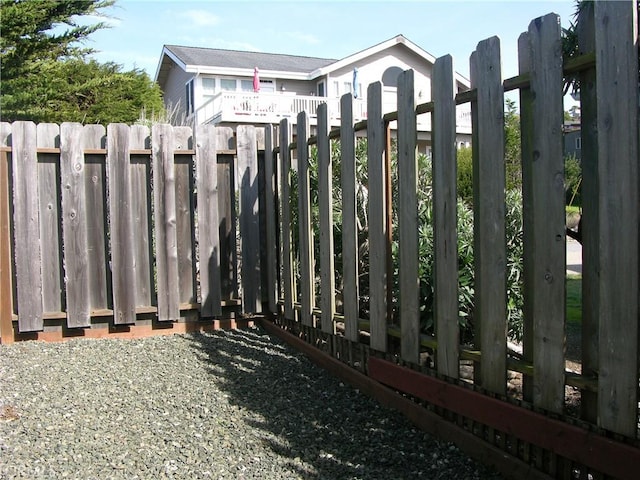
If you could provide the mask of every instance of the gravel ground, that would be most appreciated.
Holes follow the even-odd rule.
[[[248,330],[147,338],[142,340],[76,340],[53,344],[29,342],[0,346],[0,478],[153,479],[157,478],[272,479],[457,479],[500,478],[453,447],[413,428],[404,418],[327,374],[302,356],[257,328]]]

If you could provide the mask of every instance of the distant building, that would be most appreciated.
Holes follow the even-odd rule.
[[[576,120],[565,121],[563,126],[564,154],[565,158],[568,156],[574,156],[579,160],[581,160],[582,144],[580,119]]]
[[[311,126],[316,125],[315,110],[320,103],[328,103],[332,126],[338,125],[340,117],[340,97],[345,94],[354,95],[354,117],[356,121],[367,118],[366,89],[370,83],[381,81],[383,85],[383,109],[384,113],[396,110],[396,91],[398,75],[404,70],[411,69],[415,71],[416,103],[431,101],[431,76],[436,58],[400,34],[386,41],[339,60],[277,54],[167,45],[163,47],[155,78],[164,93],[165,103],[174,107],[192,124],[211,123],[234,127],[240,124],[278,124],[282,118],[289,118],[295,124],[297,114],[304,110],[309,113]],[[471,141],[471,119],[470,104],[457,107],[457,146],[469,146]],[[424,153],[431,154],[431,115],[420,115],[418,119],[418,148]],[[457,92],[468,90],[471,82],[460,74],[455,74]]]

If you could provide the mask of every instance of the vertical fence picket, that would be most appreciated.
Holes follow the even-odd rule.
[[[36,126],[33,122],[25,122],[19,121],[12,124],[12,162],[13,184],[14,226],[14,240],[18,318],[20,332],[43,330],[43,319],[41,263],[39,216],[39,205],[37,171]]]
[[[256,131],[255,126],[239,125],[237,129],[237,145],[238,173],[240,192],[240,204],[239,221],[242,255],[242,272],[241,276],[242,288],[242,301],[243,313],[250,314],[261,312],[261,286],[260,263],[260,248],[261,242],[259,226],[259,197],[258,174],[258,162],[256,138]]]
[[[301,297],[301,321],[303,325],[313,326],[312,312],[314,305],[315,281],[313,250],[313,237],[310,200],[309,148],[307,141],[310,135],[309,118],[307,112],[301,112],[297,118],[297,155],[298,177],[298,208],[299,242]]]
[[[10,144],[11,126],[8,122],[0,122],[0,339],[2,344],[13,343],[14,337],[12,317],[13,311],[13,291],[11,249],[11,234],[10,181],[9,156],[7,150]]]
[[[474,317],[482,355],[480,373],[480,380],[483,387],[499,394],[506,394],[506,259],[505,214],[504,117],[504,95],[501,72],[500,43],[496,36],[479,43],[471,58],[471,83],[477,90],[477,100],[471,104],[474,111],[473,177],[474,231],[475,293],[475,310]]]
[[[533,121],[532,117],[533,113],[532,105],[533,99],[531,90],[528,86],[520,89],[520,113],[521,145],[523,216],[523,318],[522,349],[523,359],[533,365],[534,339],[534,315],[533,303],[530,299],[534,298],[534,282],[535,252],[532,247],[534,235],[533,230],[534,225],[532,212],[533,185],[530,165],[533,165],[533,152],[532,143]],[[531,64],[528,32],[523,32],[518,39],[518,52],[519,74],[529,73],[531,69]],[[524,400],[533,404],[533,378],[524,374],[522,386]]]
[[[596,67],[598,127],[599,221],[600,272],[599,295],[600,320],[599,337],[599,367],[598,402],[600,423],[603,428],[632,437],[637,434],[638,389],[639,241],[638,221],[639,217],[638,124],[638,88],[637,3],[633,2],[595,2],[596,44]]]
[[[85,327],[90,326],[90,290],[88,263],[89,251],[87,237],[87,224],[86,195],[84,179],[85,175],[85,161],[82,140],[83,126],[79,123],[62,123],[60,130],[60,161],[62,196],[62,218],[64,253],[67,324],[68,328]]]
[[[86,212],[87,249],[91,253],[88,257],[88,275],[90,304],[92,310],[104,310],[109,308],[111,282],[107,259],[107,218],[106,213],[108,206],[106,202],[107,177],[106,172],[106,158],[104,154],[85,154],[84,172]],[[82,132],[82,143],[84,149],[99,149],[104,148],[105,127],[101,125],[85,125]]]
[[[173,133],[175,153],[172,153],[174,160],[176,228],[176,236],[178,248],[179,302],[185,304],[191,304],[196,302],[194,249],[193,208],[192,194],[193,188],[193,153],[182,154],[181,151],[192,151],[193,134],[191,127],[173,127]]]
[[[175,145],[173,128],[169,125],[154,125],[152,129],[152,143],[155,221],[157,285],[158,299],[158,321],[177,321],[180,315],[179,308],[180,299],[176,205],[176,198],[174,158]]]
[[[204,317],[221,316],[220,254],[220,244],[218,232],[219,226],[218,182],[216,134],[214,125],[198,125],[196,133],[196,149],[198,233],[199,267],[201,302],[200,314]]]
[[[368,114],[367,129],[368,176],[369,198],[368,212],[369,222],[369,272],[371,348],[385,352],[387,348],[387,274],[387,265],[386,192],[386,178],[384,153],[385,149],[385,131],[382,113],[382,86],[380,81],[369,85],[367,92],[367,110]]]
[[[457,226],[457,198],[456,121],[455,86],[452,56],[447,55],[436,60],[433,71],[433,99],[434,103],[433,122],[433,194],[434,238],[434,280],[435,320],[438,344],[437,357],[438,372],[457,379],[459,372],[458,271]]]
[[[399,281],[401,340],[401,355],[404,360],[415,363],[419,363],[420,337],[419,278],[418,249],[417,160],[417,135],[413,70],[407,70],[399,75],[397,93],[398,121],[397,161],[398,167],[398,203],[399,253]]]
[[[581,111],[581,162],[582,183],[581,204],[582,210],[580,219],[582,232],[597,232],[599,227],[599,216],[598,199],[599,195],[597,115],[597,91],[595,67],[579,72]],[[582,358],[582,375],[596,377],[598,370],[598,338],[599,298],[598,294],[599,274],[599,235],[594,233],[583,235],[581,240],[582,248]],[[595,29],[593,3],[584,3],[579,11],[577,25],[578,45],[580,54],[593,52],[595,48]],[[585,389],[581,391],[581,415],[583,419],[592,423],[597,424],[597,393]]]
[[[327,103],[319,104],[317,112],[318,120],[317,145],[318,151],[318,187],[319,221],[320,266],[321,288],[321,327],[323,332],[334,334],[335,330],[334,316],[335,312],[335,287],[333,223],[333,177],[329,132],[329,117]]]
[[[235,177],[234,156],[231,152],[235,147],[235,139],[233,130],[229,127],[217,127],[215,131],[217,156],[218,200],[218,207],[220,250],[220,270],[222,299],[237,299],[237,255],[236,242]]]
[[[63,300],[62,296],[63,284],[61,237],[60,222],[60,199],[61,195],[59,179],[60,175],[59,154],[53,153],[38,153],[38,172],[37,177],[38,187],[40,238],[48,240],[41,242],[42,301],[44,312],[60,312],[63,308]],[[54,149],[60,146],[60,128],[57,124],[41,123],[36,126],[37,134],[37,147],[43,149]]]
[[[341,114],[340,137],[342,204],[342,223],[343,309],[345,325],[345,336],[351,341],[356,342],[359,338],[359,290],[358,269],[359,257],[357,219],[356,172],[355,133],[353,123],[353,97],[350,93],[341,97]]]
[[[153,279],[151,273],[152,246],[150,240],[150,231],[152,227],[150,219],[151,188],[150,167],[150,154],[131,154],[131,199],[132,219],[136,232],[134,239],[136,274],[136,302],[138,306],[150,306],[152,302],[152,285]],[[131,151],[144,150],[150,147],[150,132],[148,127],[141,125],[132,125],[130,131],[130,147]]]
[[[281,210],[282,214],[281,218],[282,252],[282,274],[284,309],[284,318],[290,320],[294,320],[295,316],[293,304],[293,298],[295,290],[295,281],[293,269],[293,246],[291,224],[291,152],[289,148],[289,143],[291,139],[291,127],[288,119],[283,119],[280,123],[280,145],[279,149],[281,169]]]
[[[565,208],[563,142],[561,126],[563,121],[562,84],[562,52],[560,20],[557,15],[551,14],[531,22],[528,32],[531,68],[532,119],[531,146],[533,153],[532,162],[523,166],[530,178],[532,237],[531,254],[534,259],[530,264],[532,268],[530,298],[533,321],[533,331],[535,346],[533,354],[534,373],[533,386],[533,397],[534,405],[559,413],[563,411],[564,397],[564,340],[566,249],[565,240]]]
[[[110,228],[112,280],[114,320],[114,324],[128,324],[135,323],[136,315],[136,293],[133,287],[135,280],[134,245],[134,234],[131,210],[131,178],[129,152],[130,131],[128,126],[123,124],[110,124],[107,129],[107,163],[108,179]]]
[[[277,313],[277,305],[278,293],[277,282],[278,256],[277,227],[278,217],[276,213],[276,207],[278,199],[278,183],[277,179],[278,171],[274,154],[274,130],[272,125],[265,126],[265,157],[264,161],[265,173],[265,194],[266,252],[267,288],[266,295],[268,302],[268,311],[273,314]]]

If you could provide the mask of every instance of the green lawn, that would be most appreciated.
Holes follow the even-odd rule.
[[[582,295],[581,286],[582,277],[579,275],[568,275],[566,281],[567,307],[566,305],[567,313],[567,323],[572,324],[581,324],[582,308]]]

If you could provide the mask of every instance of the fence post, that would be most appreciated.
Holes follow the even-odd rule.
[[[10,194],[8,145],[11,132],[11,125],[5,122],[0,122],[0,129],[0,251],[0,340],[2,344],[14,343],[14,336],[12,318],[13,310],[11,244],[10,217]]]

